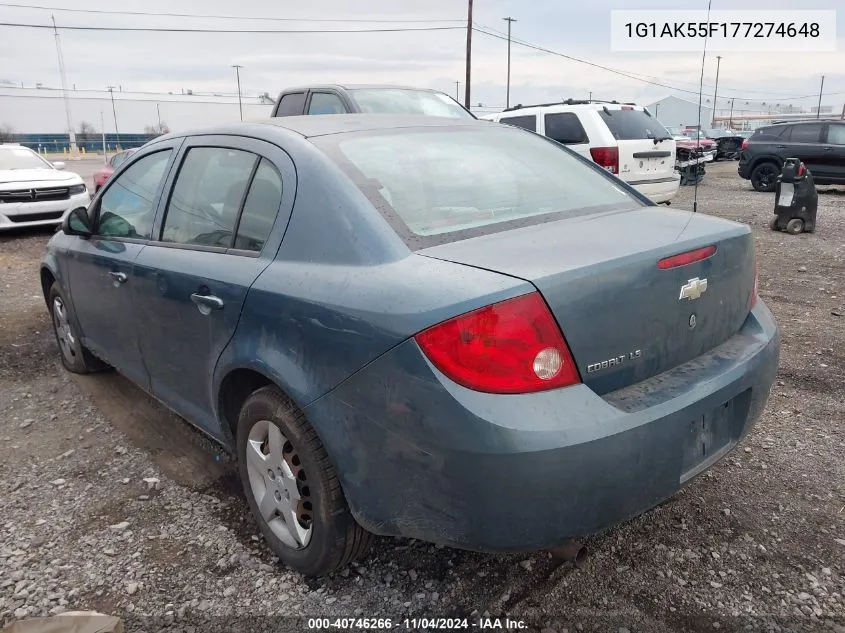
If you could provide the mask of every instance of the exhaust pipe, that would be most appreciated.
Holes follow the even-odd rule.
[[[588,550],[580,540],[571,539],[562,544],[561,546],[548,550],[554,559],[572,563],[576,568],[581,569],[585,564],[589,554]]]

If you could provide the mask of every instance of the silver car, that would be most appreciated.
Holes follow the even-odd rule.
[[[12,228],[51,225],[57,225],[70,210],[80,207],[88,207],[90,196],[82,179],[78,174],[65,171],[63,162],[50,163],[29,148],[16,144],[2,144],[0,148],[0,231]]]

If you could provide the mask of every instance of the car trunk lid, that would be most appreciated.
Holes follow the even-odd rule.
[[[699,356],[733,336],[747,318],[755,279],[753,244],[747,226],[707,216],[647,206],[636,210],[587,215],[435,246],[416,252],[422,255],[494,271],[531,282],[541,292],[563,332],[585,384],[601,394],[634,384]],[[662,259],[711,245],[717,248],[711,256],[685,265],[662,269],[657,264]]]

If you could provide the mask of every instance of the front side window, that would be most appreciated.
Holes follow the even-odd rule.
[[[510,125],[531,131],[536,132],[536,115],[524,115],[526,116],[504,117],[500,117],[500,123]]]
[[[616,183],[567,150],[544,138],[500,126],[492,126],[397,130],[318,137],[311,141],[333,158],[411,248],[420,248],[481,234],[498,232],[518,226],[601,211],[635,208],[643,204]]]
[[[262,159],[256,172],[245,201],[243,211],[237,229],[234,248],[249,251],[260,252],[271,231],[281,204],[282,194],[282,178],[278,171],[267,159]]]
[[[132,165],[110,184],[100,200],[97,233],[103,237],[117,237],[141,239],[149,239],[154,218],[156,193],[164,177],[171,151],[169,149],[144,156]]]
[[[580,144],[589,142],[587,135],[577,115],[573,113],[554,113],[550,114],[546,114],[544,119],[546,136],[562,144]]]
[[[828,144],[845,145],[845,124],[830,124],[828,131]]]
[[[822,126],[821,124],[805,124],[792,126],[789,138],[790,142],[797,143],[815,143],[819,142]]]
[[[251,153],[239,150],[219,147],[194,147],[189,150],[181,165],[168,205],[161,237],[162,241],[189,245],[231,248],[235,225],[248,183],[258,157]]]
[[[347,112],[341,100],[337,95],[330,93],[322,93],[316,92],[312,94],[308,109],[308,115],[341,114]]]

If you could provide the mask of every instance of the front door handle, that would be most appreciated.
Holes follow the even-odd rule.
[[[223,300],[216,296],[212,295],[204,295],[196,293],[191,294],[191,299],[196,305],[201,314],[206,315],[210,314],[212,310],[219,310],[223,308],[224,304]]]
[[[782,144],[780,144],[775,146],[777,150],[778,149],[786,149],[787,146]]]
[[[827,146],[823,148],[825,152],[830,152],[834,151],[834,148],[830,146]]]
[[[126,282],[128,278],[126,274],[122,272],[113,271],[109,273],[113,281],[113,285],[116,287]]]

